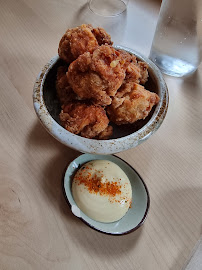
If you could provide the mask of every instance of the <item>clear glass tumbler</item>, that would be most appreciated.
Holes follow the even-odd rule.
[[[88,2],[90,10],[96,14],[103,16],[116,16],[120,14],[126,10],[129,0],[89,0]]]
[[[160,68],[163,73],[173,76],[180,77],[188,75],[194,72],[200,64],[200,43],[202,28],[202,16],[201,12],[202,6],[202,0],[163,0],[160,11],[156,29],[151,49],[149,58]]]

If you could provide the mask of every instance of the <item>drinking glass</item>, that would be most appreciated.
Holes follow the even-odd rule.
[[[108,17],[109,16],[116,16],[120,14],[126,10],[129,0],[89,0],[88,2],[90,10],[96,14]]]

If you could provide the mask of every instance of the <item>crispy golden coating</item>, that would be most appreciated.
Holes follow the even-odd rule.
[[[62,109],[59,116],[62,126],[69,131],[73,133],[88,138],[101,139],[109,139],[113,132],[113,128],[109,124],[109,120],[118,125],[127,124],[131,124],[141,119],[145,119],[153,108],[159,101],[158,95],[147,90],[142,86],[148,81],[148,65],[144,62],[138,60],[134,55],[119,49],[117,50],[111,46],[113,43],[109,34],[102,28],[94,28],[89,24],[83,24],[75,28],[68,29],[59,42],[58,55],[70,66],[68,67],[63,66],[58,68],[56,83],[56,89],[58,98],[61,104]]]
[[[64,66],[60,66],[57,71],[56,86],[56,88],[57,96],[59,100],[61,105],[68,103],[70,101],[77,99],[77,97],[75,93],[72,89],[68,82],[67,78],[66,73],[68,69],[68,68]]]
[[[92,53],[98,46],[106,43],[111,45],[112,43],[110,35],[107,34],[103,28],[95,28],[95,29],[89,24],[90,25],[83,24],[81,26],[67,30],[60,41],[58,51],[58,53],[61,59],[62,59],[68,63],[70,63],[74,60],[80,55],[86,52],[88,52]]]
[[[97,41],[100,46],[106,44],[111,45],[114,43],[111,41],[111,37],[103,28],[99,27],[98,28],[94,28],[92,29],[92,33],[93,33]]]
[[[113,129],[112,126],[108,126],[96,137],[94,138],[101,140],[105,140],[110,138],[110,135],[111,137],[113,133]]]
[[[141,61],[137,61],[137,58],[129,53],[125,51],[120,50],[121,54],[122,52],[123,57],[130,59],[130,63],[127,68],[126,71],[126,76],[124,82],[125,83],[131,82],[138,83],[144,85],[148,79],[148,66],[145,62]]]
[[[134,62],[131,62],[128,66],[126,70],[126,76],[124,82],[125,83],[131,82],[138,83],[140,82],[141,75],[140,70],[137,64],[134,64]]]
[[[150,112],[153,106],[159,102],[159,98],[157,94],[147,90],[142,86],[136,83],[128,83],[118,91],[113,100],[111,105],[107,107],[107,111],[110,120],[118,125],[125,124],[131,124],[138,120],[146,118]]]
[[[72,102],[64,106],[59,116],[62,126],[67,130],[75,134],[81,135],[82,137],[91,138],[95,138],[96,136],[98,139],[100,134],[101,138],[102,139],[106,139],[112,134],[112,130],[108,130],[109,128],[108,129],[109,120],[104,109],[100,106],[93,105],[89,105],[85,103],[77,101],[78,102]]]
[[[76,94],[82,99],[91,99],[95,103],[103,106],[110,105],[112,100],[111,99],[116,93],[122,84],[125,77],[125,72],[127,67],[129,63],[128,59],[122,57],[122,54],[116,50],[112,46],[106,45],[99,46],[91,55],[89,52],[87,52],[79,56],[75,61],[70,64],[67,75],[69,83],[73,89]]]
[[[147,82],[148,78],[148,66],[145,62],[141,61],[138,61],[137,66],[139,67],[141,76],[140,79],[139,83],[143,85]]]

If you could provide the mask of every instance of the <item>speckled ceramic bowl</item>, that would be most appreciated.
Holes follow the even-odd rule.
[[[168,90],[162,74],[158,68],[149,59],[130,49],[116,45],[115,48],[122,49],[135,55],[139,60],[144,61],[148,64],[149,78],[145,86],[145,88],[158,94],[160,98],[160,102],[154,107],[149,115],[146,119],[137,121],[137,122],[131,125],[113,126],[114,131],[113,133],[113,137],[108,140],[102,140],[88,139],[71,133],[63,128],[60,124],[59,117],[60,109],[60,105],[57,99],[55,85],[57,71],[57,67],[61,65],[62,61],[58,56],[53,57],[44,67],[39,74],[34,85],[33,96],[34,107],[37,115],[45,128],[47,129],[49,133],[62,143],[67,146],[84,153],[105,154],[113,154],[135,147],[151,136],[160,126],[166,114],[168,105]]]
[[[124,161],[118,157],[113,155],[103,155],[83,154],[78,157],[70,163],[66,171],[64,179],[64,194],[71,209],[73,214],[79,218],[89,226],[92,228],[104,233],[116,235],[121,235],[126,234],[132,232],[140,227],[144,222],[147,216],[150,204],[149,192],[144,182],[139,174],[128,164]],[[111,161],[115,163],[125,172],[129,179],[131,184],[132,190],[132,206],[122,218],[116,222],[106,223],[96,221],[90,218],[81,211],[77,206],[73,198],[71,189],[72,183],[72,179],[76,172],[78,168],[87,162],[98,159],[107,160]]]

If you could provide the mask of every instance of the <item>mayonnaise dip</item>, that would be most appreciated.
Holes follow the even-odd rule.
[[[73,197],[77,205],[81,211],[91,218],[97,221],[107,223],[116,221],[122,218],[126,213],[131,205],[132,197],[132,191],[130,182],[127,176],[123,170],[119,166],[112,162],[107,160],[95,160],[87,163],[82,166],[77,172],[74,177],[72,184],[72,191]]]

